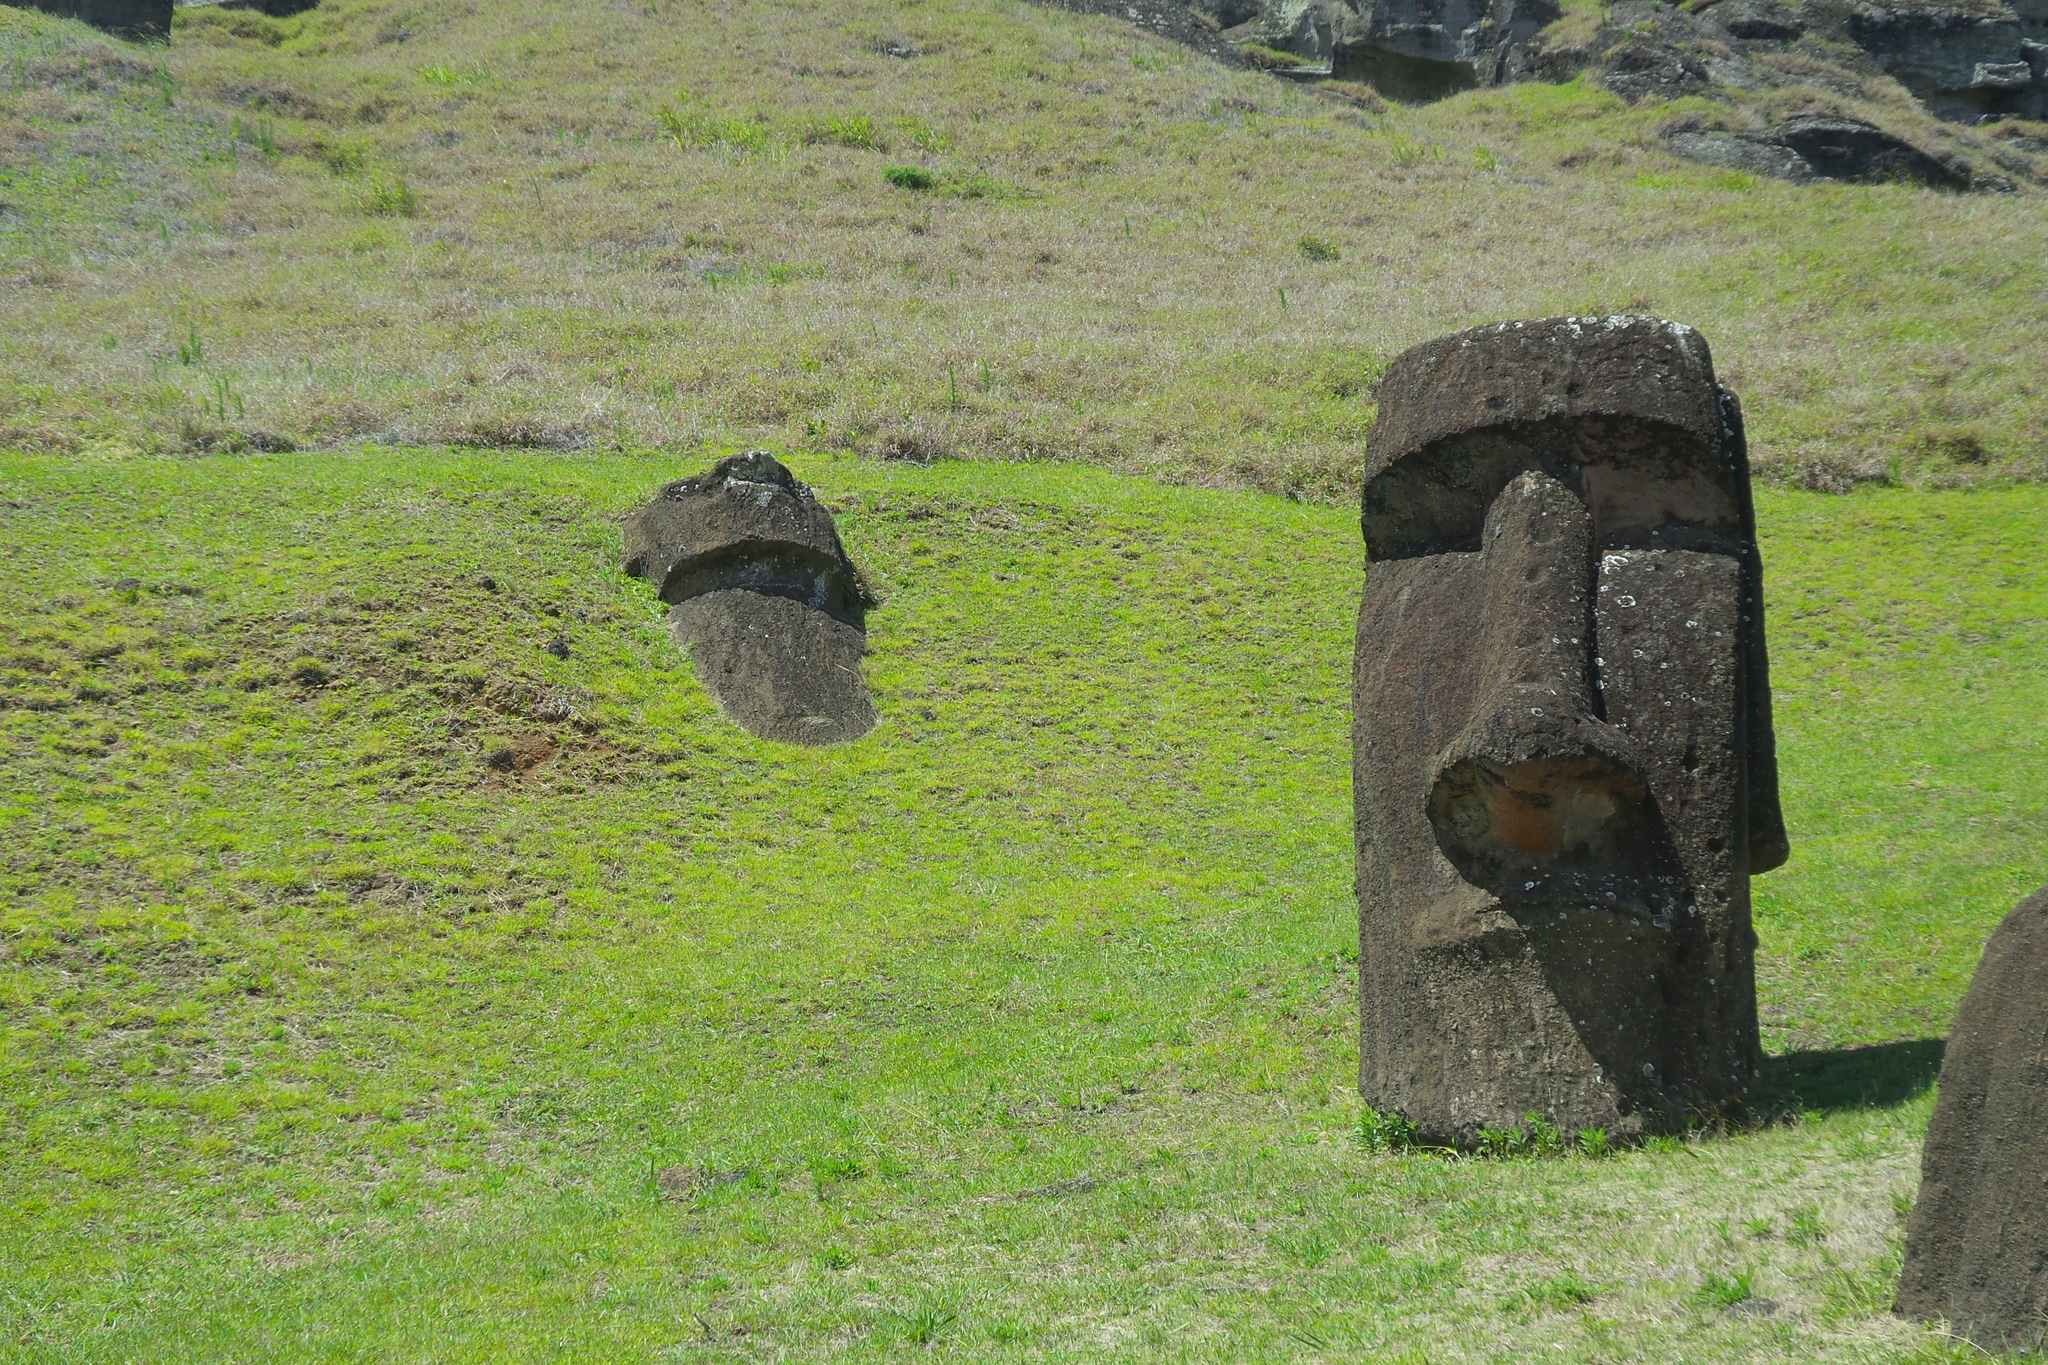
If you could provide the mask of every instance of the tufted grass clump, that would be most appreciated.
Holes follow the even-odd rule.
[[[1753,1296],[1754,1271],[1733,1271],[1726,1274],[1709,1270],[1694,1294],[1694,1300],[1704,1307],[1726,1309],[1750,1300]]]
[[[1310,64],[1307,59],[1288,51],[1254,43],[1244,43],[1239,46],[1239,51],[1253,67],[1266,70],[1284,70],[1302,67]]]
[[[883,168],[882,177],[889,185],[915,192],[929,191],[938,185],[938,177],[926,168],[910,165],[892,165]]]
[[[1368,1152],[1389,1153],[1403,1151],[1413,1147],[1417,1141],[1416,1127],[1412,1122],[1397,1114],[1383,1112],[1368,1105],[1362,1107],[1359,1122],[1359,1136],[1361,1144]]]
[[[888,143],[868,116],[840,115],[814,124],[805,129],[802,139],[807,144],[827,144],[859,150],[888,151]]]
[[[1565,1139],[1553,1121],[1535,1111],[1525,1114],[1521,1123],[1505,1128],[1481,1128],[1478,1137],[1478,1151],[1480,1155],[1497,1159],[1532,1158],[1550,1158],[1563,1155],[1567,1149]]]
[[[1600,1289],[1573,1271],[1545,1278],[1507,1295],[1502,1302],[1502,1307],[1511,1312],[1528,1313],[1551,1311],[1569,1311],[1583,1308],[1599,1299]]]
[[[778,149],[779,141],[761,121],[714,115],[698,107],[665,105],[656,110],[655,118],[673,145],[683,151],[716,150],[729,152],[744,157],[768,155]]]
[[[420,212],[420,201],[416,193],[404,178],[395,176],[378,178],[367,188],[360,200],[363,210],[371,215],[407,218],[417,217]]]

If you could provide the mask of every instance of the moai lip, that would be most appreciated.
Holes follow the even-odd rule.
[[[653,500],[624,519],[624,570],[657,585],[676,643],[689,651],[699,677],[726,717],[760,738],[817,746],[857,739],[870,731],[878,719],[859,664],[865,653],[865,613],[876,603],[841,544],[830,511],[771,454],[757,450],[723,461],[706,474],[667,484]]]
[[[1937,1101],[1924,1144],[1921,1187],[1909,1220],[1897,1311],[1906,1317],[1947,1321],[1953,1333],[1990,1350],[2036,1350],[2048,1334],[2048,1189],[2048,1064],[2041,1043],[2048,1030],[2048,888],[2015,906],[1993,933],[1955,1021],[1940,1072]]]
[[[1362,1096],[1376,1108],[1406,1116],[1426,1142],[1471,1147],[1483,1128],[1512,1127],[1534,1112],[1568,1132],[1600,1126],[1617,1138],[1671,1130],[1742,1100],[1760,1067],[1748,878],[1785,861],[1766,668],[1761,580],[1739,403],[1716,383],[1706,342],[1690,328],[1649,318],[1518,321],[1461,332],[1406,351],[1386,371],[1369,448],[1362,521],[1370,563],[1360,614],[1354,676],[1354,761],[1361,946]]]

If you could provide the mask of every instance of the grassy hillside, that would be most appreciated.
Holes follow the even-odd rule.
[[[863,743],[814,753],[755,742],[717,719],[640,585],[616,574],[613,516],[686,467],[671,458],[375,449],[320,455],[101,460],[19,454],[0,462],[4,882],[0,882],[0,1360],[688,1360],[853,1358],[1299,1360],[1962,1360],[1968,1353],[1886,1313],[1939,1036],[1995,918],[2046,876],[2048,601],[2040,488],[1762,498],[1792,864],[1757,882],[1772,1127],[1595,1160],[1465,1161],[1366,1152],[1357,1138],[1346,681],[1362,555],[1349,511],[1064,468],[797,458],[887,600],[870,621],[881,729]]]
[[[1666,158],[1656,132],[1689,106],[1629,107],[1582,85],[1476,92],[1424,109],[1375,109],[1205,61],[1109,22],[998,0],[835,0],[831,5],[328,0],[299,19],[184,9],[170,48],[135,48],[5,5],[0,14],[0,1064],[0,1362],[966,1359],[1938,1361],[1972,1353],[1887,1313],[1941,1039],[1992,923],[2048,875],[2048,567],[2042,563],[2044,200],[1760,182]],[[1358,1112],[1347,684],[1362,563],[1351,493],[1383,363],[1412,341],[1496,317],[1628,308],[1698,324],[1749,407],[1757,450],[1791,864],[1755,883],[1768,1069],[1751,1128],[1603,1156],[1474,1160],[1369,1149]],[[876,734],[823,752],[759,743],[718,718],[643,585],[617,573],[617,514],[743,443],[773,443],[825,497],[884,604],[870,619]]]
[[[1229,71],[1117,23],[1000,0],[835,0],[831,5],[330,0],[297,19],[188,8],[168,49],[125,49],[29,12],[0,7],[0,277],[11,325],[0,339],[0,444],[54,451],[257,449],[377,440],[539,448],[691,448],[767,439],[867,453],[1082,460],[1189,482],[1338,498],[1355,482],[1374,378],[1391,353],[1449,329],[1504,317],[1630,309],[1699,325],[1749,404],[1762,470],[1810,488],[1888,479],[1948,486],[2040,477],[2048,467],[2039,318],[2048,290],[2048,229],[2040,194],[1955,196],[1895,187],[1789,186],[1671,159],[1656,130],[1705,110],[1686,102],[1630,108],[1584,85],[1478,91],[1423,109],[1375,112],[1249,71]]]

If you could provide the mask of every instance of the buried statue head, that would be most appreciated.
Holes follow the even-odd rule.
[[[1690,327],[1619,316],[1506,323],[1454,334],[1403,353],[1383,379],[1362,504],[1370,564],[1359,621],[1354,680],[1355,797],[1361,932],[1362,1094],[1369,1104],[1412,1120],[1423,1140],[1462,1147],[1533,1112],[1567,1131],[1601,1126],[1617,1137],[1669,1131],[1742,1100],[1760,1065],[1747,878],[1788,856],[1777,794],[1757,547],[1739,405],[1715,380],[1706,342]]]
[[[865,650],[865,617],[876,601],[841,542],[830,511],[768,451],[752,451],[727,459],[705,474],[672,482],[623,520],[625,573],[652,582],[668,609],[671,637],[691,655],[699,679],[726,717],[758,737],[809,746],[857,740],[878,721],[860,666]]]

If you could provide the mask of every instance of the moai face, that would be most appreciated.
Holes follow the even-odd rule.
[[[1645,318],[1513,322],[1443,337],[1399,356],[1382,381],[1362,508],[1370,563],[1359,623],[1354,684],[1355,789],[1361,931],[1362,1093],[1369,1104],[1414,1120],[1426,1140],[1469,1147],[1481,1128],[1513,1126],[1534,1111],[1568,1132],[1597,1125],[1618,1136],[1669,1130],[1741,1099],[1759,1066],[1747,878],[1787,857],[1777,798],[1758,559],[1739,406],[1714,380],[1706,342],[1689,328]]]
[[[807,488],[768,452],[751,452],[725,461],[706,474],[666,485],[652,502],[625,518],[624,570],[657,585],[676,643],[689,651],[700,679],[727,717],[762,738],[816,745],[860,738],[877,720],[859,665],[865,652],[864,615],[874,602],[837,536],[831,515]]]

